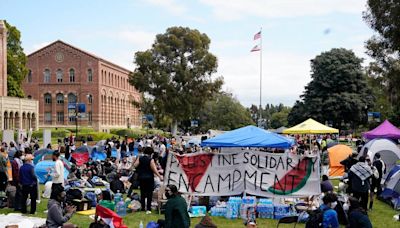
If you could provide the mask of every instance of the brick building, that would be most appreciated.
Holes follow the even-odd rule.
[[[108,61],[73,46],[62,41],[58,40],[41,49],[34,52],[28,56],[28,63],[29,73],[23,83],[24,92],[27,97],[39,100],[39,123],[40,127],[57,127],[76,126],[75,117],[70,108],[79,103],[86,104],[86,115],[78,118],[78,126],[90,126],[97,130],[106,131],[112,128],[123,128],[139,126],[141,122],[139,110],[131,103],[135,101],[139,102],[141,98],[141,94],[132,86],[128,82],[128,76],[130,71]]]

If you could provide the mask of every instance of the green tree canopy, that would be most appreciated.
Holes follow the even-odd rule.
[[[213,99],[207,102],[200,112],[199,116],[200,118],[200,127],[203,132],[205,132],[210,129],[227,130],[231,130],[239,128],[245,126],[254,124],[254,122],[252,121],[250,112],[246,108],[242,106],[238,100],[233,97],[230,93],[221,92],[216,94]]]
[[[373,87],[374,94],[377,96],[378,100],[373,110],[383,112],[385,117],[389,117],[391,121],[397,124],[400,124],[399,115],[400,117],[400,31],[400,1],[374,0],[368,0],[367,6],[367,10],[364,14],[364,19],[377,34],[367,41],[366,46],[368,50],[367,53],[376,61],[371,63],[368,69],[370,79],[370,83]]]
[[[217,58],[209,52],[210,40],[207,35],[196,30],[184,27],[171,27],[163,34],[158,34],[152,48],[148,50],[135,53],[135,64],[138,66],[130,76],[129,82],[136,88],[150,97],[154,106],[154,114],[159,118],[165,116],[173,120],[174,126],[176,126],[178,121],[187,120],[197,116],[198,112],[204,105],[207,100],[211,99],[213,94],[219,91],[223,83],[223,78],[212,79],[212,74],[216,72],[217,66]]]
[[[373,99],[361,66],[362,59],[356,57],[353,51],[340,48],[324,52],[311,60],[311,80],[305,88],[305,92],[301,96],[302,100],[296,102],[288,118],[291,124],[298,123],[310,117],[322,122],[328,121],[336,127],[340,127],[341,123],[356,125],[363,123],[367,120],[367,109],[372,106]]]
[[[7,30],[7,73],[8,77],[7,78],[8,96],[17,97],[24,97],[24,93],[21,87],[22,82],[28,73],[28,70],[26,66],[27,58],[25,54],[21,45],[21,39],[20,41],[21,36],[20,32],[16,27],[9,24],[5,22]]]

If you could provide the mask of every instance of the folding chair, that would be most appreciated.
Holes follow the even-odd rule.
[[[280,226],[278,225],[282,223],[284,224],[288,224],[295,223],[294,226],[294,228],[296,227],[298,220],[298,216],[286,216],[288,217],[284,217],[280,219],[279,220],[277,226],[277,228]]]

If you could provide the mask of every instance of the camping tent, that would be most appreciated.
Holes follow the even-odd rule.
[[[51,160],[41,160],[43,161],[39,161],[35,166],[34,170],[36,175],[38,179],[40,184],[43,184],[47,182],[47,181],[51,181],[52,179],[50,175],[47,175],[51,172],[49,170],[53,168],[54,168],[55,162]],[[67,177],[69,173],[68,169],[64,166],[64,179],[67,179]]]
[[[399,129],[392,124],[387,120],[384,121],[384,122],[374,129],[370,131],[363,133],[363,137],[369,139],[381,138],[394,139],[400,139],[400,129]]]
[[[92,152],[91,150],[90,157],[93,159],[91,160],[98,161],[96,160],[104,161],[107,157],[106,153],[102,151],[100,151],[98,150],[98,146],[94,146],[96,147],[93,147]]]
[[[389,201],[391,202],[395,209],[400,209],[400,165],[395,165],[388,174],[385,181],[385,186],[381,196],[384,200]]]
[[[51,150],[38,154],[39,155],[35,156],[33,161],[36,166],[39,162],[46,160],[51,161],[52,161],[52,159],[53,151]],[[70,170],[71,166],[71,164],[65,157],[61,156],[58,158],[63,162],[64,166],[67,170]]]
[[[387,171],[391,170],[392,167],[396,165],[396,163],[400,158],[400,150],[396,145],[395,143],[390,140],[386,139],[374,139],[365,144],[364,146],[361,150],[358,156],[358,158],[362,156],[368,155],[373,160],[376,153],[380,153],[382,159],[385,163]]]
[[[76,161],[76,165],[80,166],[88,162],[90,156],[91,148],[90,148],[87,146],[82,146],[78,148],[73,152],[71,154],[72,158]]]
[[[217,136],[213,138],[205,140],[201,143],[201,146],[218,147],[260,147],[283,148],[290,148],[293,144],[293,140],[283,136],[268,131],[254,126],[248,126],[233,130]]]
[[[348,156],[352,154],[352,149],[348,146],[340,144],[334,146],[330,148],[328,148],[329,162],[330,167],[329,176],[334,177],[339,177],[343,176],[344,172],[344,166],[339,163],[348,157]]]
[[[299,124],[287,129],[283,130],[283,134],[316,134],[321,133],[319,134],[328,133],[339,133],[339,130],[334,128],[329,127],[316,121],[311,118],[309,118],[309,119]]]

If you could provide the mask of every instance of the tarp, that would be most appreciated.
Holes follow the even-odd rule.
[[[367,139],[383,138],[392,139],[400,139],[400,130],[387,120],[384,121],[384,122],[374,129],[363,133],[363,137]]]
[[[72,158],[76,161],[76,165],[79,166],[80,166],[88,162],[89,160],[89,152],[87,151],[77,152],[75,151],[71,153]]]
[[[339,177],[343,176],[344,172],[344,166],[339,163],[344,160],[348,157],[348,156],[352,154],[352,148],[349,148],[351,147],[344,145],[340,144],[334,146],[330,148],[328,148],[329,162],[330,165],[329,176],[334,177]]]
[[[233,130],[217,136],[213,138],[205,140],[201,143],[201,146],[218,147],[258,147],[281,148],[289,148],[293,145],[294,141],[288,138],[254,126],[247,126],[237,129]]]
[[[48,175],[50,172],[50,170],[54,168],[55,162],[51,160],[44,160],[42,161],[41,161],[36,164],[34,169],[35,173],[39,180],[39,183],[42,184],[46,183],[47,181],[51,181],[52,179],[52,177]],[[67,179],[69,172],[64,165],[64,179]]]
[[[396,163],[400,158],[400,150],[394,142],[388,139],[373,139],[363,146],[358,156],[358,158],[362,156],[368,155],[371,159],[375,159],[374,157],[376,153],[380,154],[382,159],[385,163],[387,171],[391,170],[396,164]]]
[[[313,118],[309,118],[309,119],[299,124],[287,129],[283,131],[283,134],[314,134],[333,133],[339,133],[339,130],[334,128],[329,127],[312,119]]]
[[[395,165],[391,170],[387,176],[385,180],[384,189],[381,195],[382,198],[392,203],[395,209],[400,209],[400,165]]]
[[[265,197],[305,197],[321,194],[320,186],[319,157],[307,157],[291,153],[271,153],[254,150],[244,150],[236,148],[231,148],[232,152],[215,154],[211,153],[196,153],[181,155],[173,153],[169,153],[166,169],[164,183],[168,185],[173,184],[179,188],[179,192],[187,194],[191,194],[199,196],[229,196],[238,195],[244,193]]]

